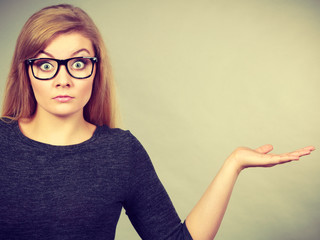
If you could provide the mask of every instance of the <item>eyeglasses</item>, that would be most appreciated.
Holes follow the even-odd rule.
[[[65,66],[70,76],[77,79],[83,79],[88,78],[92,75],[95,63],[99,61],[97,57],[76,57],[62,60],[49,58],[32,58],[26,60],[26,64],[31,66],[33,76],[39,80],[49,80],[55,77],[58,73],[61,65]]]

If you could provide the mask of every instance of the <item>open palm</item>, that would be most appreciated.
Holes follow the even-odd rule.
[[[273,150],[273,146],[269,144],[260,147],[256,149],[252,149],[244,147],[239,147],[232,153],[230,157],[234,159],[239,167],[240,170],[251,167],[271,167],[276,165],[299,160],[301,156],[309,155],[315,148],[312,146],[305,147],[288,153],[278,154],[273,154],[269,153]]]

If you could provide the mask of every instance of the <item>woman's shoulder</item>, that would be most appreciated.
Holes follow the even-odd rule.
[[[0,144],[2,145],[11,139],[15,138],[15,126],[17,125],[17,121],[13,120],[12,120],[8,118],[1,117],[0,120]]]
[[[10,119],[6,117],[0,117],[0,127],[1,131],[6,130],[11,130],[17,123],[17,121],[15,120]]]
[[[96,131],[96,135],[97,139],[100,139],[97,141],[106,142],[115,146],[124,146],[132,148],[133,147],[141,147],[141,144],[139,140],[134,136],[130,130],[126,130],[119,128],[111,128],[107,126],[98,126]]]
[[[111,128],[105,125],[103,126],[98,126],[96,131],[99,138],[111,140],[111,139],[114,141],[122,141],[120,142],[127,141],[133,141],[136,139],[133,135],[129,130],[125,130],[120,128]]]

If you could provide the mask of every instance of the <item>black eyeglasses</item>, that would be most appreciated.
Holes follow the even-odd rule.
[[[39,80],[49,80],[55,77],[58,73],[61,65],[64,65],[66,68],[68,73],[74,78],[79,79],[83,79],[88,78],[93,74],[94,64],[98,61],[97,57],[76,57],[62,60],[49,58],[35,58],[27,59],[26,64],[31,66],[33,76]]]

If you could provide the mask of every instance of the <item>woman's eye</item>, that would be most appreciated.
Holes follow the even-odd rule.
[[[47,62],[39,64],[38,65],[38,66],[41,70],[46,71],[50,71],[55,67],[53,65]]]
[[[77,70],[82,69],[85,67],[85,63],[82,61],[78,61],[80,60],[77,61],[72,64],[72,68],[75,69],[79,69]]]

